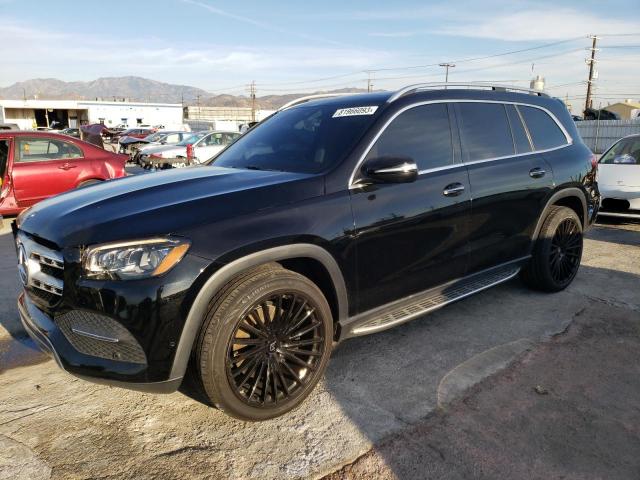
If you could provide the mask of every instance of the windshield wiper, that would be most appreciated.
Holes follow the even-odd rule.
[[[258,166],[254,165],[246,165],[248,166],[241,167],[249,170],[266,171],[272,171],[279,172],[283,172],[284,170],[268,168]]]

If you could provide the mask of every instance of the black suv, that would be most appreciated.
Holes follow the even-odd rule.
[[[535,92],[519,93],[507,88],[452,88],[413,86],[399,91],[301,100],[280,110],[233,143],[207,165],[119,179],[60,195],[25,211],[13,225],[24,289],[17,302],[25,328],[64,370],[88,380],[152,392],[174,392],[188,375],[193,386],[217,407],[240,419],[261,420],[281,415],[301,403],[322,376],[335,342],[395,326],[520,274],[526,285],[545,291],[561,291],[575,278],[581,259],[584,232],[595,217],[599,201],[591,152],[583,143],[568,112],[560,101]]]

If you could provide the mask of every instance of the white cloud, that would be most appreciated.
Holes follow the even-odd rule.
[[[436,30],[432,33],[465,37],[495,39],[510,41],[536,41],[557,40],[594,33],[636,33],[640,31],[640,22],[635,18],[631,20],[609,18],[595,15],[568,8],[538,9],[530,8],[516,12],[498,13],[491,11],[483,15],[463,16],[458,20],[454,20]]]

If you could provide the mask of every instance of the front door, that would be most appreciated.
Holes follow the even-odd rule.
[[[454,159],[454,138],[447,104],[441,103],[413,107],[397,116],[375,142],[364,161],[382,156],[400,156],[413,158],[421,172],[414,183],[378,184],[350,188],[355,227],[358,288],[357,311],[362,312],[458,278],[465,274],[467,253],[466,247],[470,206],[470,190],[466,167]]]
[[[17,137],[16,141],[13,165],[11,172],[16,200],[20,207],[27,207],[43,199],[76,187],[84,160],[82,150],[74,144],[53,138],[39,137],[32,138],[24,137]]]

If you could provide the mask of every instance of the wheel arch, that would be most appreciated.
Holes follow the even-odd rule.
[[[564,206],[570,208],[576,212],[582,224],[584,231],[588,224],[588,211],[586,197],[583,191],[576,187],[568,187],[555,192],[548,200],[538,219],[534,232],[532,240],[537,240],[544,221],[549,211],[552,206]]]
[[[338,316],[333,320],[337,323],[347,317],[348,303],[346,286],[342,273],[335,259],[326,249],[314,244],[299,243],[279,246],[251,253],[226,264],[217,270],[207,279],[199,290],[188,312],[176,351],[170,375],[171,379],[184,377],[195,339],[202,324],[210,298],[221,288],[239,274],[248,270],[267,263],[275,262],[306,276],[315,282],[319,282],[324,285],[318,285],[324,294],[333,293],[333,298],[326,298],[330,305],[335,302],[331,312]],[[313,273],[313,266],[321,266],[324,271]],[[332,291],[327,291],[327,284],[329,280]]]

